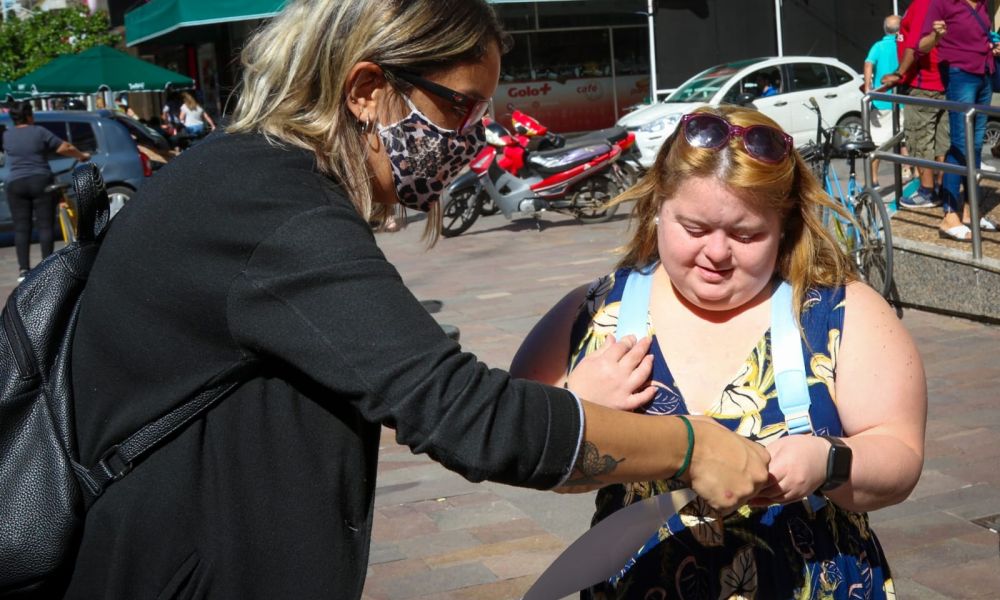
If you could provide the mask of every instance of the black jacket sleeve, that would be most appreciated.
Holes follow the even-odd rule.
[[[369,227],[343,197],[292,217],[260,243],[230,289],[227,316],[234,338],[245,350],[263,359],[294,369],[329,391],[329,402],[353,402],[365,419],[395,428],[398,441],[474,481],[486,479],[545,490],[561,482],[573,464],[582,426],[578,402],[565,390],[511,378],[506,372],[490,369],[450,340],[404,285],[398,273],[378,248]],[[427,252],[427,260],[434,261],[434,252]]]

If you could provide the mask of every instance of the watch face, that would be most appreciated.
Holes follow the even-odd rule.
[[[841,483],[845,482],[850,478],[852,461],[852,452],[850,448],[845,446],[841,447],[833,446],[829,457],[828,472],[829,479],[835,479]]]
[[[852,450],[838,438],[823,436],[832,444],[828,455],[827,472],[827,477],[826,481],[822,487],[822,491],[828,491],[834,489],[847,482],[850,478],[852,461]]]

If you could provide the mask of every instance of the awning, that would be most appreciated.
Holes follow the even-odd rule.
[[[45,65],[11,83],[14,93],[35,96],[92,94],[101,91],[119,92],[164,90],[168,88],[189,88],[194,86],[194,81],[190,78],[105,46],[97,46],[75,55],[61,55]]]
[[[132,46],[165,35],[181,28],[272,17],[279,12],[287,0],[151,0],[125,14],[126,44]],[[506,4],[562,1],[566,0],[487,0],[494,4]]]
[[[205,25],[271,17],[279,12],[287,0],[152,0],[125,14],[126,44],[132,46],[153,39],[184,27]]]

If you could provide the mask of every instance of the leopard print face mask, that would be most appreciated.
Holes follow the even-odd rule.
[[[411,110],[410,114],[394,124],[379,127],[378,133],[390,160],[398,198],[405,207],[425,212],[429,210],[434,202],[439,201],[442,193],[454,178],[485,146],[485,129],[481,122],[471,131],[465,134],[439,127],[424,115],[406,98],[407,103]]]

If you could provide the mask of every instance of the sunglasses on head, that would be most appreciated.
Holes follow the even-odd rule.
[[[417,87],[424,91],[447,101],[453,105],[462,117],[462,121],[457,130],[461,133],[465,133],[479,123],[488,110],[490,100],[471,97],[434,82],[408,71],[382,69],[389,72],[391,76]]]
[[[746,127],[732,124],[723,117],[710,113],[690,113],[683,116],[681,122],[681,129],[687,143],[694,147],[706,149],[719,149],[726,145],[733,137],[742,138],[744,150],[752,157],[761,162],[775,165],[789,156],[793,147],[793,137],[773,127],[762,125],[753,125]]]

